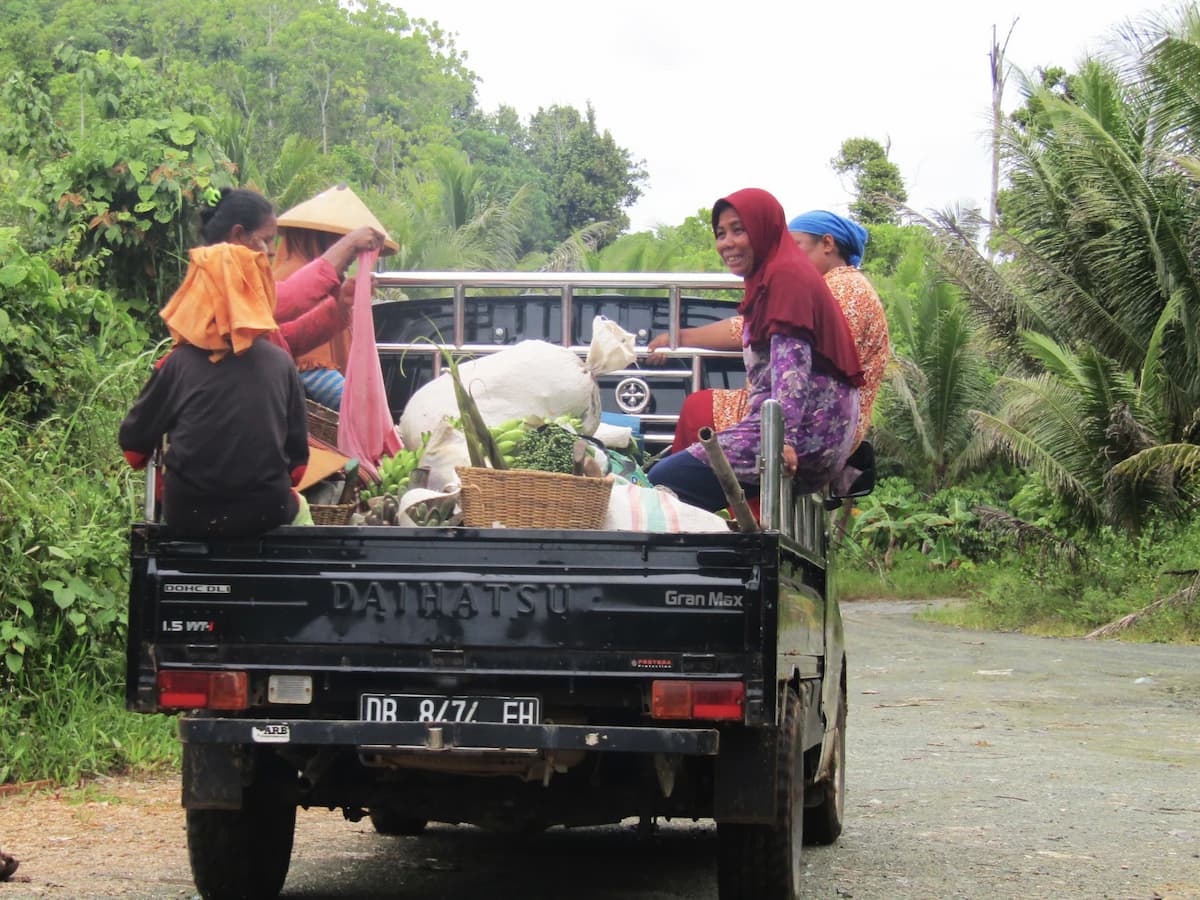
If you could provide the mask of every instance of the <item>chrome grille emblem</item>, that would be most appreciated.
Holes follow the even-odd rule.
[[[649,405],[651,398],[651,391],[647,382],[640,378],[634,377],[628,377],[619,382],[614,391],[616,402],[623,413],[634,415],[642,413]]]

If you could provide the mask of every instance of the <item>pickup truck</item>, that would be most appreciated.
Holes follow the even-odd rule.
[[[253,540],[199,542],[168,539],[154,520],[154,476],[147,477],[146,520],[132,526],[126,705],[137,712],[177,712],[189,854],[194,878],[203,898],[275,897],[289,868],[297,807],[339,809],[352,821],[367,816],[381,835],[417,835],[432,821],[530,833],[558,825],[584,827],[635,818],[649,831],[658,817],[716,820],[721,900],[798,897],[802,842],[832,843],[842,829],[846,719],[846,663],[839,610],[830,582],[828,511],[837,498],[794,494],[780,474],[778,406],[765,417],[760,531],[692,534],[452,527],[282,527]],[[635,417],[648,444],[667,442],[678,404],[691,388],[737,383],[738,359],[677,346],[679,328],[729,315],[729,302],[689,295],[741,285],[727,276],[382,273],[381,293],[404,291],[406,300],[376,305],[377,338],[397,411],[416,385],[439,371],[439,355],[426,339],[432,332],[462,352],[485,353],[529,337],[559,339],[584,354],[587,323],[600,311],[645,341],[662,330],[672,334],[668,365],[607,375],[605,406]]]

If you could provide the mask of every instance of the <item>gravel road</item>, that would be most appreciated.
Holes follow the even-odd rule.
[[[807,850],[806,875],[813,898],[1200,898],[1200,648],[1130,645],[962,631],[916,621],[920,603],[856,603],[845,605],[850,672],[846,830],[836,846]],[[668,823],[647,840],[639,840],[630,826],[552,832],[517,842],[468,828],[435,827],[421,838],[384,838],[331,812],[301,812],[292,867],[284,894],[287,898],[465,898],[695,900],[715,897],[715,834],[710,823]],[[0,847],[22,860],[14,881],[0,885],[0,899],[35,897],[192,898],[176,781],[101,780],[82,792],[0,796]]]

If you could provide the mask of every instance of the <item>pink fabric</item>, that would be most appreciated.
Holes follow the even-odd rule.
[[[358,259],[358,274],[353,305],[352,342],[345,373],[345,382],[339,417],[338,450],[345,455],[357,458],[369,477],[378,478],[375,466],[383,455],[393,455],[403,446],[395,431],[387,401],[376,343],[372,312],[372,280],[368,274],[373,271],[379,250],[362,252]]]

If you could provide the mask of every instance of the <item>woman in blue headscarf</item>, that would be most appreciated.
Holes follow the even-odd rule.
[[[791,236],[822,275],[846,317],[863,369],[863,383],[860,388],[860,411],[854,446],[861,442],[869,426],[872,408],[891,352],[885,313],[877,293],[859,269],[868,236],[866,228],[851,220],[826,210],[813,210],[795,217],[787,224]],[[676,452],[694,443],[699,428],[707,426],[722,432],[743,419],[748,411],[748,396],[746,390],[703,390],[689,395],[681,411],[672,451]],[[730,319],[680,331],[679,345],[720,350],[736,350],[742,347],[742,317],[736,316]],[[656,363],[653,352],[668,346],[668,337],[660,334],[649,343],[649,362]]]

